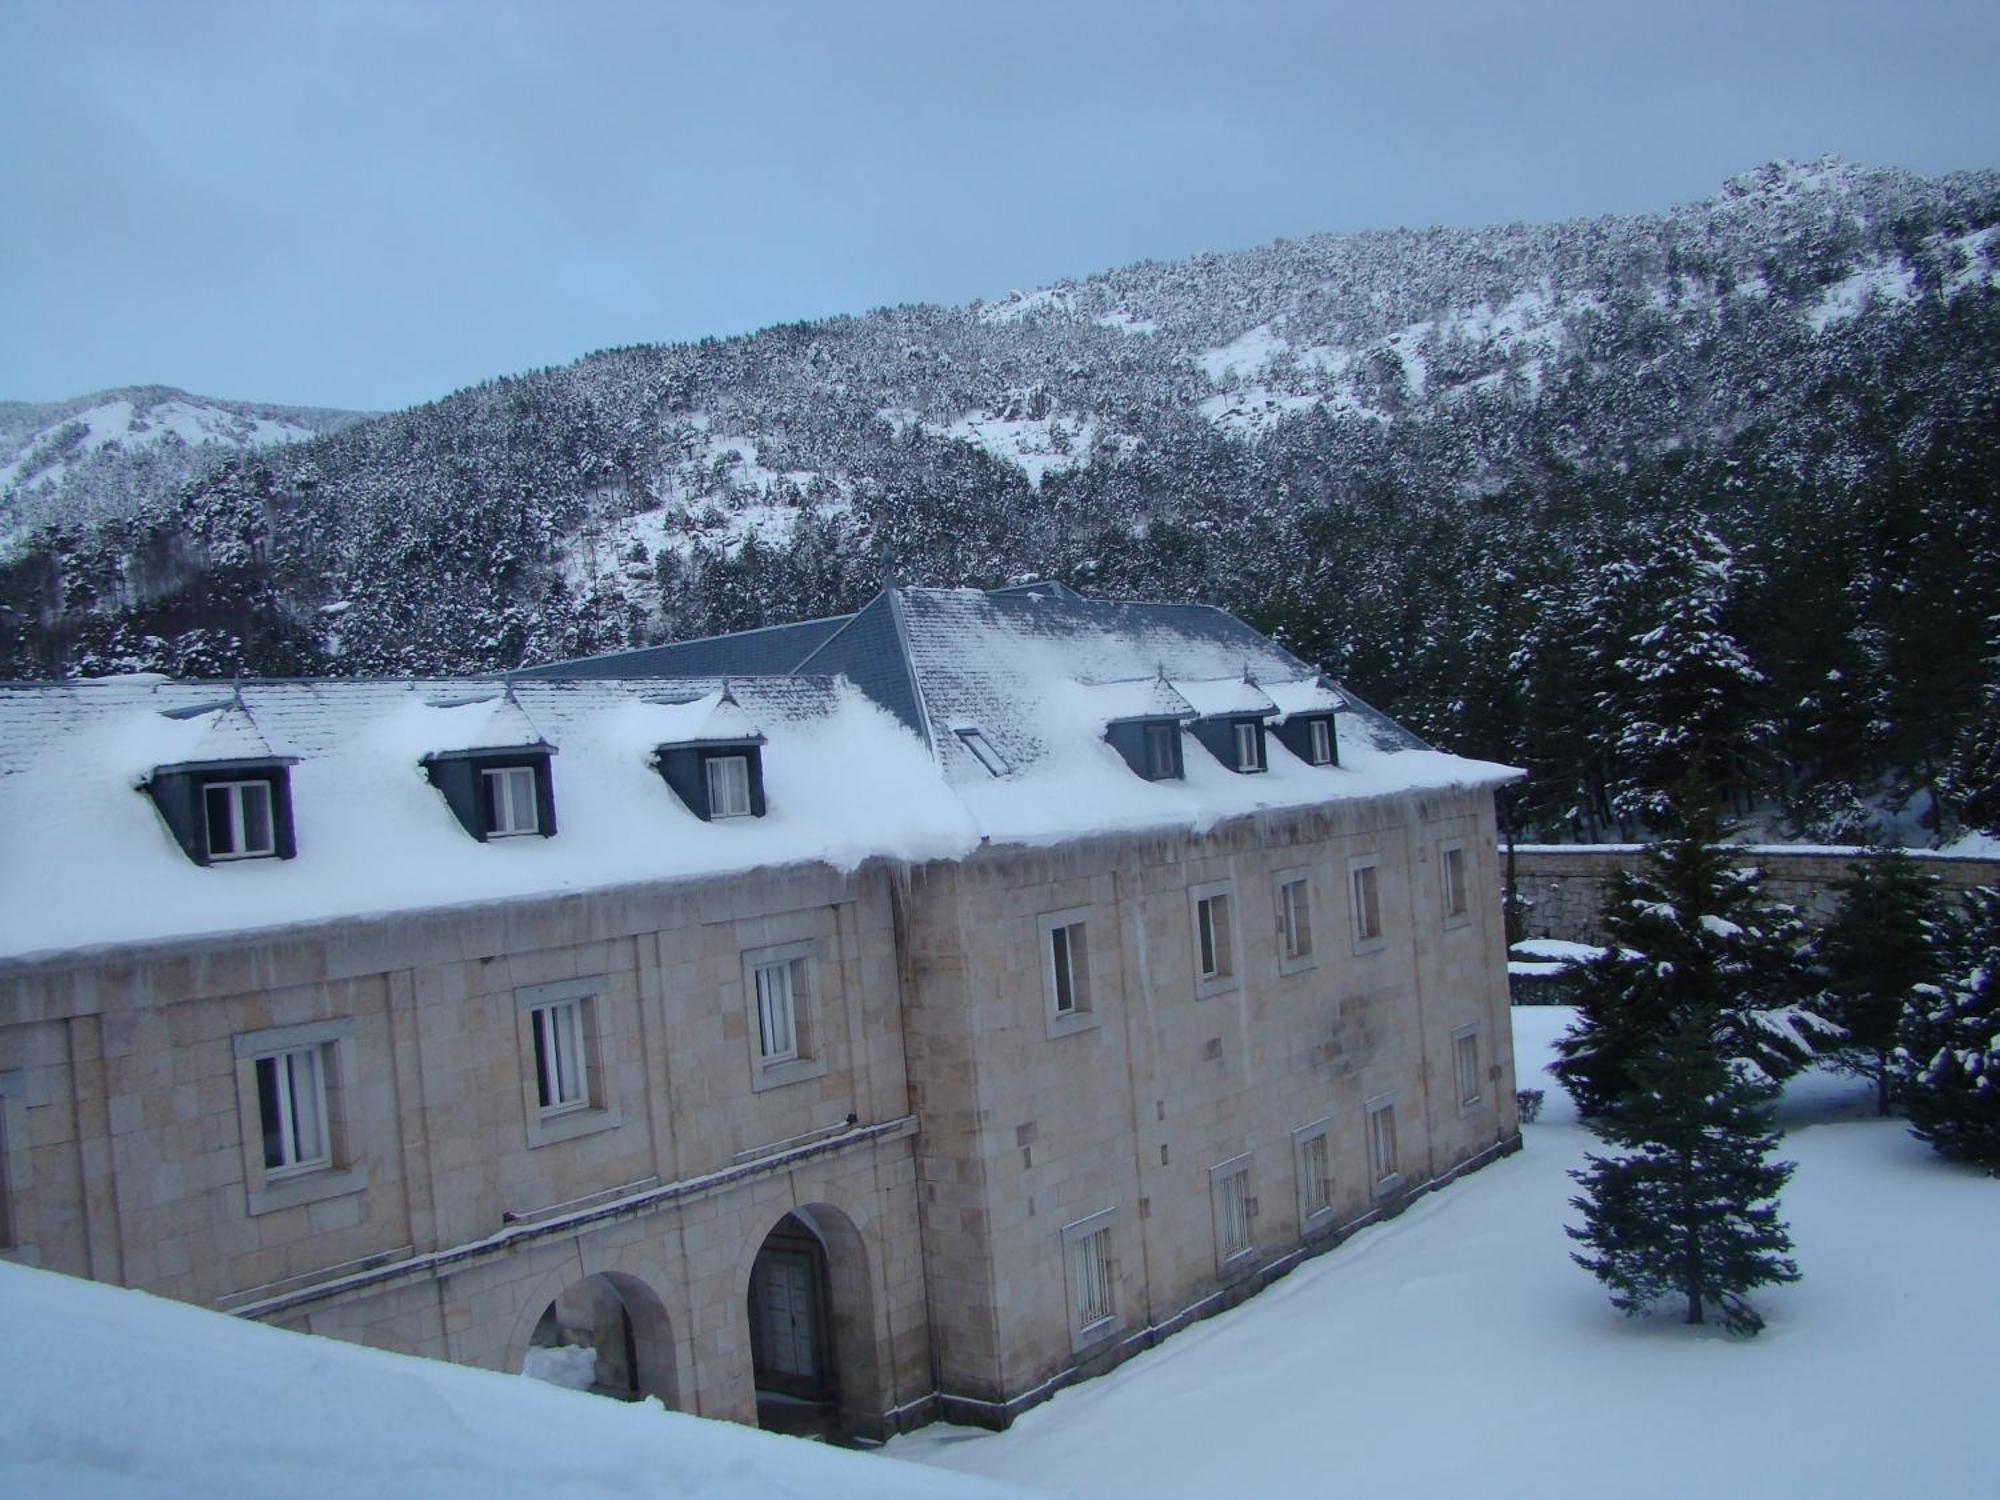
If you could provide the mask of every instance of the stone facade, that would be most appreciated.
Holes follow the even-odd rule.
[[[1513,874],[1516,897],[1521,906],[1523,937],[1556,939],[1598,945],[1608,940],[1601,921],[1613,876],[1639,862],[1642,845],[1584,846],[1522,845],[1513,852]],[[1835,851],[1759,846],[1743,851],[1742,862],[1763,871],[1765,892],[1770,899],[1794,906],[1808,922],[1819,924],[1831,917],[1839,902],[1835,884],[1846,878],[1854,861],[1868,857],[1865,849]],[[1923,872],[1935,878],[1947,894],[2000,883],[2000,860],[1908,851]],[[1503,848],[1501,858],[1504,873],[1508,856]]]
[[[1517,1145],[1492,798],[1483,790],[1359,798],[1229,820],[1202,834],[1108,835],[909,866],[875,861],[848,875],[811,865],[0,963],[0,1083],[11,1256],[343,1339],[518,1371],[534,1338],[615,1292],[629,1346],[605,1366],[677,1408],[747,1422],[759,1413],[748,1299],[773,1230],[822,1245],[823,1340],[846,1428],[875,1435],[943,1414],[997,1425],[1067,1381],[1105,1368],[1470,1166]],[[259,1061],[305,1051],[323,1066],[329,1151],[317,1171],[265,1168]],[[581,1005],[590,1082],[585,1106],[550,1112],[537,1100],[537,1007]],[[758,1059],[754,965],[774,956],[799,974],[799,1056],[776,1069]],[[1077,948],[1075,1003],[1063,1014],[1053,992],[1050,927],[1060,925]],[[1079,1246],[1098,1227],[1108,1284],[1081,1288]],[[1370,937],[1354,911],[1361,868],[1379,911]],[[1464,874],[1464,912],[1451,915],[1446,857]],[[1280,885],[1296,882],[1293,937],[1287,957]]]

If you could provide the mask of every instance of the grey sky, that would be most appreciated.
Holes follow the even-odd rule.
[[[158,381],[221,397],[387,408],[614,344],[693,338],[904,301],[968,301],[1144,258],[1172,258],[1323,230],[1553,218],[1652,209],[1712,194],[1726,177],[1777,156],[1839,155],[1931,171],[2000,164],[2000,7],[1993,0],[1428,3],[905,3],[444,3],[0,0],[0,398],[52,399],[111,385]]]

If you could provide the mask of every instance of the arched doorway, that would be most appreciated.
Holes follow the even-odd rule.
[[[882,1409],[877,1388],[872,1301],[863,1239],[851,1221],[837,1209],[816,1203],[789,1212],[773,1227],[759,1247],[749,1278],[747,1308],[759,1426],[767,1429],[837,1441],[880,1436]]]
[[[533,1329],[522,1372],[561,1386],[632,1401],[655,1395],[669,1407],[677,1406],[673,1342],[664,1307],[646,1284],[623,1274],[598,1273],[574,1282],[548,1304]]]

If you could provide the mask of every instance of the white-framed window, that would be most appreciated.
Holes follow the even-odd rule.
[[[706,762],[706,775],[710,819],[751,816],[752,809],[749,757],[741,755],[718,755],[709,757]]]
[[[1053,1038],[1096,1026],[1090,958],[1088,906],[1040,915],[1037,919],[1045,993],[1047,1036]]]
[[[1459,1107],[1462,1112],[1481,1103],[1484,1092],[1484,1081],[1477,1026],[1467,1026],[1453,1033],[1454,1069]]]
[[[815,1011],[822,998],[816,992],[818,941],[807,940],[744,952],[743,979],[753,1091],[824,1075],[829,1064],[817,1042]]]
[[[1179,725],[1168,723],[1149,723],[1144,726],[1144,741],[1146,772],[1147,778],[1152,780],[1175,779],[1180,775],[1178,752]]]
[[[1467,850],[1463,844],[1441,846],[1439,863],[1443,914],[1447,925],[1466,920],[1470,913],[1468,879]]]
[[[1233,891],[1232,882],[1219,880],[1190,888],[1192,937],[1198,996],[1203,997],[1235,987],[1237,970]]]
[[[1255,772],[1265,769],[1263,761],[1261,727],[1255,722],[1236,722],[1234,729],[1236,756],[1236,769],[1243,773]]]
[[[580,997],[556,1000],[530,1009],[537,1103],[543,1116],[589,1107],[590,1100],[588,1060],[586,1051],[584,1010],[588,999]]]
[[[482,770],[481,776],[488,837],[498,837],[533,834],[539,831],[535,770],[531,767],[520,766]]]
[[[1315,718],[1308,721],[1309,762],[1314,765],[1327,765],[1333,761],[1333,739],[1331,722],[1323,718]]]
[[[528,1145],[535,1148],[614,1128],[623,1122],[616,1104],[612,1073],[604,1066],[616,1047],[605,1035],[611,1022],[609,978],[598,976],[525,987],[515,992],[521,1052],[522,1100]]]
[[[1300,1223],[1303,1230],[1331,1212],[1333,1189],[1328,1119],[1319,1119],[1293,1132]]]
[[[263,1164],[268,1177],[322,1169],[331,1164],[323,1048],[317,1044],[280,1051],[254,1060]]]
[[[1112,1244],[1117,1209],[1107,1208],[1063,1227],[1060,1232],[1070,1310],[1073,1349],[1079,1349],[1104,1337],[1116,1327],[1116,1270]]]
[[[1214,1214],[1218,1269],[1249,1255],[1254,1251],[1253,1219],[1257,1209],[1251,1185],[1252,1156],[1247,1153],[1210,1168],[1212,1204]]]
[[[349,1112],[344,1101],[353,1085],[356,1062],[355,1023],[350,1017],[274,1028],[233,1036],[248,1213],[253,1216],[366,1189],[368,1172],[352,1159],[346,1122]]]
[[[1350,860],[1349,870],[1354,941],[1357,948],[1380,943],[1383,937],[1379,860],[1373,857]]]
[[[1280,874],[1277,890],[1277,913],[1280,944],[1281,969],[1287,971],[1305,966],[1313,957],[1310,887],[1310,877],[1302,872]]]
[[[275,856],[277,850],[271,784],[265,779],[210,782],[203,788],[209,859],[218,861]]]
[[[1378,1193],[1394,1185],[1400,1177],[1395,1100],[1389,1096],[1370,1101],[1366,1109],[1371,1175]]]
[[[982,767],[995,777],[1007,775],[1011,767],[978,727],[965,727],[955,731],[961,741]]]

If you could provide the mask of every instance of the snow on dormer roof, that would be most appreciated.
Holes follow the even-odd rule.
[[[766,738],[725,685],[697,698],[647,698],[644,706],[655,711],[651,719],[658,727],[657,745],[686,746],[764,744]]]
[[[1277,712],[1277,704],[1253,681],[1241,673],[1233,677],[1194,680],[1177,678],[1171,686],[1204,718],[1253,715],[1266,718]]]
[[[515,750],[554,751],[556,747],[550,744],[511,692],[435,698],[413,707],[411,718],[421,724],[430,741],[426,756],[437,758]]]
[[[1085,700],[1093,705],[1096,722],[1100,725],[1143,719],[1173,718],[1183,720],[1199,717],[1202,712],[1162,676],[1098,683],[1079,682]]]
[[[155,764],[156,769],[201,765],[220,765],[291,760],[265,736],[238,694],[228,699],[165,709],[159,715],[167,722],[159,736],[159,758]]]
[[[1315,676],[1292,681],[1259,683],[1282,717],[1288,719],[1296,716],[1332,713],[1349,708],[1349,702],[1341,693],[1330,687],[1322,677]]]

